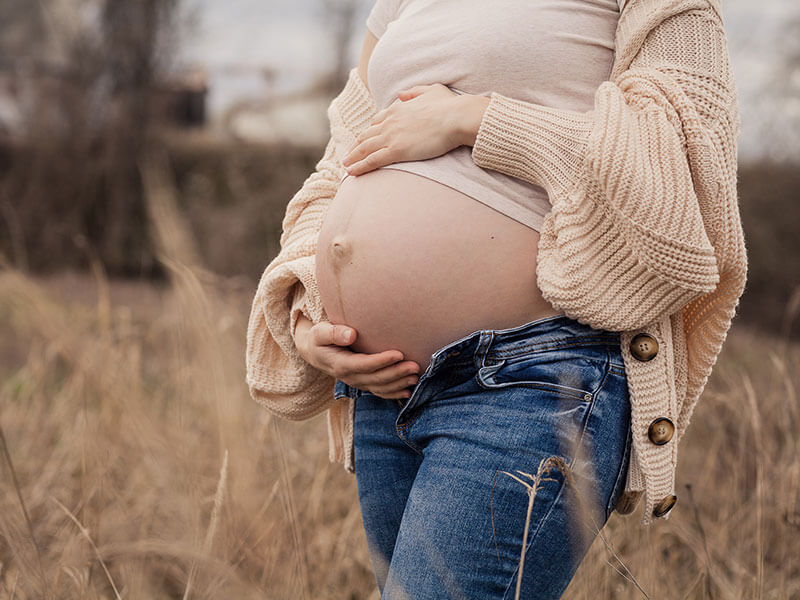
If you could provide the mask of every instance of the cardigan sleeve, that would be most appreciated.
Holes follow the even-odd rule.
[[[478,166],[503,172],[546,188],[552,205],[541,230],[537,260],[538,283],[545,299],[571,317],[598,328],[621,331],[637,329],[675,312],[694,300],[715,290],[720,280],[719,254],[707,234],[706,225],[718,216],[719,195],[731,173],[724,161],[734,154],[732,128],[738,129],[734,82],[723,28],[713,9],[691,9],[672,15],[650,30],[629,67],[612,80],[605,81],[596,89],[593,109],[585,113],[521,101],[492,92],[472,150],[472,158]]]
[[[331,135],[322,158],[288,204],[282,223],[279,253],[267,266],[260,279],[252,305],[248,324],[246,347],[246,379],[252,398],[278,416],[294,420],[306,419],[326,409],[333,401],[334,378],[308,364],[297,351],[294,341],[294,332],[299,315],[303,314],[314,323],[327,319],[319,297],[315,279],[315,258],[318,235],[328,206],[346,172],[341,161],[354,143],[359,132],[366,127],[376,111],[371,95],[358,74],[357,69],[353,68],[343,89],[328,107]]]

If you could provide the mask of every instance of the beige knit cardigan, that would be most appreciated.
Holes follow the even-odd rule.
[[[631,400],[633,440],[631,466],[617,512],[630,513],[644,494],[642,525],[651,523],[655,506],[674,493],[677,447],[725,340],[746,282],[747,260],[737,196],[737,145],[739,122],[737,94],[718,0],[628,0],[621,14],[615,36],[615,58],[610,76],[597,88],[592,111],[578,112],[529,103],[492,93],[471,154],[477,166],[502,172],[545,187],[553,204],[540,233],[537,267],[538,284],[546,300],[569,317],[596,328],[619,331]],[[266,267],[254,298],[247,336],[247,381],[253,398],[275,414],[292,420],[305,419],[327,409],[330,458],[354,473],[352,442],[354,399],[333,397],[334,378],[311,367],[299,356],[293,341],[294,326],[301,311],[314,323],[327,319],[313,278],[316,243],[325,212],[345,172],[340,162],[377,109],[354,67],[345,86],[327,109],[332,134],[322,159],[287,206],[279,255]],[[631,356],[630,341],[639,332],[655,337],[659,348],[654,359],[644,362]],[[664,416],[676,425],[670,442],[658,446],[647,437],[649,424]]]

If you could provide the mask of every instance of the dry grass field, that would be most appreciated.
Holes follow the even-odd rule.
[[[162,285],[108,280],[98,266],[93,274],[32,277],[6,267],[0,273],[0,599],[153,598],[377,599],[360,518],[354,477],[328,461],[325,416],[295,424],[272,418],[250,399],[244,380],[244,335],[253,289],[250,279],[222,278],[203,269],[193,257],[192,242],[179,225],[156,175],[148,181],[168,281]],[[669,519],[642,529],[638,512],[626,517],[614,513],[573,580],[564,598],[658,598],[777,599],[800,598],[800,348],[791,343],[735,322],[681,447],[677,488],[678,502]]]
[[[5,441],[0,470],[0,598],[304,598],[375,598],[353,476],[328,461],[324,417],[294,424],[273,419],[250,399],[244,382],[243,339],[251,292],[248,286],[177,266],[171,284],[161,287],[73,275],[33,279],[7,269],[0,274],[0,417]],[[733,328],[681,448],[677,504],[670,519],[640,529],[637,514],[626,517],[614,514],[603,532],[609,545],[651,598],[800,598],[800,502],[798,348],[739,326]],[[566,598],[638,598],[645,597],[613,568],[623,569],[598,537],[568,590]]]

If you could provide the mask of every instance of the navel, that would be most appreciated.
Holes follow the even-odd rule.
[[[345,235],[339,234],[330,241],[329,253],[333,267],[337,271],[352,258],[352,243]]]

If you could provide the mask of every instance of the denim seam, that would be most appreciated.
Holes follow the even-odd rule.
[[[610,505],[614,502],[623,473],[630,451],[632,433],[631,424],[629,418],[628,430],[626,437],[625,448],[623,452],[623,456],[621,462],[614,485],[612,489],[612,494],[606,506],[605,513],[606,521],[609,518],[615,507]],[[608,371],[606,379],[610,373],[625,375],[624,368],[622,374],[615,370],[619,367],[612,360],[611,352],[608,349]],[[605,379],[604,382],[600,389],[605,385]]]
[[[396,426],[396,428],[399,439],[420,455],[424,456],[422,450],[415,444],[406,438],[402,437],[401,430],[404,435],[407,431],[405,428],[407,424]]]
[[[409,421],[396,425],[396,431],[399,438],[416,452],[422,456],[424,455],[421,449],[415,444],[402,436],[408,434],[408,428],[420,418],[422,412],[421,410]]]
[[[422,411],[420,409],[415,416],[410,420],[405,422],[398,425],[397,424],[397,428],[401,429],[406,430],[414,423],[418,420],[421,415]]]
[[[620,486],[623,481],[623,476],[626,475],[626,466],[629,460],[632,442],[632,430],[629,419],[628,433],[626,435],[625,449],[623,455],[614,485],[612,491],[612,495],[606,507],[606,519],[610,518],[611,514],[614,512],[615,506],[621,491]]]

